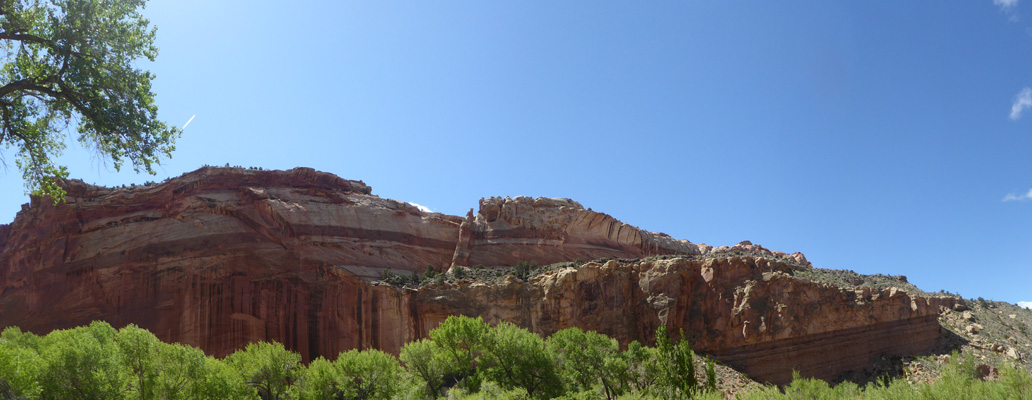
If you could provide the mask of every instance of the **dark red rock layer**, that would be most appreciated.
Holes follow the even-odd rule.
[[[712,355],[726,365],[741,371],[747,371],[752,378],[778,384],[791,383],[793,370],[803,376],[834,380],[847,371],[862,371],[879,362],[882,356],[900,356],[926,354],[934,349],[943,331],[936,314],[932,314],[909,319],[880,322],[815,334],[715,350]]]

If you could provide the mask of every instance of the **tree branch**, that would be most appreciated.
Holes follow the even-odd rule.
[[[0,32],[0,39],[6,40],[25,41],[37,43],[45,45],[49,47],[55,47],[52,41],[47,40],[38,36],[17,31],[11,32]]]
[[[29,156],[29,165],[24,168],[27,171],[31,170],[33,174],[43,176],[42,165],[46,162],[39,158],[35,151],[32,150],[34,144],[33,141],[18,133],[15,129],[11,120],[10,109],[13,105],[6,102],[0,102],[0,114],[2,114],[2,122],[3,126],[0,130],[5,135],[10,136],[15,140],[21,141],[23,144],[22,151]],[[0,143],[4,143],[1,139]],[[6,162],[4,166],[6,169]]]
[[[15,81],[7,84],[0,88],[0,97],[4,97],[11,93],[19,91],[32,90],[38,88],[39,84],[33,79],[22,79],[24,80]]]
[[[3,125],[0,129],[0,144],[4,143],[8,135],[14,135],[13,128],[10,119],[10,112],[9,108],[11,104],[4,102],[0,102],[0,117],[2,117],[2,121]]]
[[[25,33],[26,30],[19,29],[19,30],[0,32],[0,40],[9,40],[21,42],[28,42],[40,44],[55,51],[59,54],[66,56],[72,55],[80,57],[91,57],[84,53],[72,50],[71,47],[63,48],[57,45],[57,40],[70,40],[70,38],[62,36],[59,37],[54,40],[49,40],[33,34]]]
[[[33,79],[24,79],[8,83],[0,88],[0,98],[17,91],[24,91],[29,90],[46,93],[59,98],[60,92],[56,92],[45,86],[56,83],[60,84],[59,78],[65,71],[66,63],[57,74],[49,76],[41,80]]]

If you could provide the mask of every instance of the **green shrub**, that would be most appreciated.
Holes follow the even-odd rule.
[[[525,281],[531,276],[531,272],[534,267],[532,264],[522,261],[517,263],[515,267],[512,270],[511,274],[521,280]]]
[[[435,398],[439,396],[444,385],[445,377],[453,367],[443,350],[433,341],[428,339],[421,339],[406,344],[401,350],[399,358],[403,363],[409,377],[414,383],[414,392],[409,397]]]
[[[717,390],[717,378],[714,363],[707,355],[705,363],[706,381],[706,390],[711,392]]]
[[[449,316],[442,324],[429,332],[429,336],[444,355],[447,361],[443,384],[450,387],[458,385],[475,393],[479,388],[480,379],[477,368],[478,361],[486,352],[492,329],[482,318],[472,318],[464,316]]]
[[[321,357],[311,362],[308,367],[301,371],[297,381],[292,387],[292,394],[301,400],[368,399],[390,399],[398,392],[401,370],[401,366],[396,358],[379,350],[352,350],[340,354],[333,363]]]
[[[300,369],[300,355],[296,353],[285,349],[283,345],[278,343],[259,342],[249,344],[242,350],[237,351],[225,358],[225,362],[236,371],[247,385],[255,389],[262,399],[275,400],[286,398],[287,390],[297,377]]]
[[[480,390],[475,393],[470,393],[463,389],[457,388],[448,391],[447,400],[529,400],[533,398],[522,388],[504,389],[497,382],[487,381],[482,384]]]
[[[695,373],[693,354],[687,342],[683,340],[685,332],[681,331],[681,338],[675,343],[669,335],[665,326],[660,325],[656,333],[656,345],[659,370],[659,384],[653,388],[659,396],[671,399],[689,397],[698,390],[698,383]]]
[[[205,356],[198,348],[161,342],[147,331],[131,325],[118,331],[102,321],[80,328],[56,331],[41,337],[11,327],[0,333],[0,398],[5,399],[341,399],[435,398],[464,399],[683,399],[719,399],[725,395],[716,390],[716,367],[710,359],[705,360],[703,388],[697,379],[693,355],[685,341],[672,339],[664,326],[659,328],[654,349],[633,341],[624,352],[619,352],[614,340],[598,333],[572,328],[557,332],[546,340],[506,321],[491,328],[482,318],[451,317],[430,333],[430,338],[408,343],[402,348],[400,359],[376,350],[342,352],[333,363],[321,357],[302,367],[299,355],[275,343],[254,343],[222,360]],[[736,394],[737,399],[1032,399],[1032,375],[1028,370],[1009,364],[998,367],[997,381],[980,380],[973,356],[953,354],[934,382],[910,385],[905,379],[893,379],[861,387],[848,381],[834,386],[820,380],[798,377],[780,390],[772,386]]]
[[[591,392],[597,397],[603,396],[608,399],[615,399],[627,390],[627,362],[619,351],[619,346],[616,340],[593,331],[585,332],[575,327],[562,330],[549,337],[547,342],[549,352],[556,357],[555,363],[567,392],[577,393],[582,392]],[[596,392],[596,387],[602,389]]]
[[[403,286],[407,284],[412,280],[402,275],[400,275],[394,272],[389,268],[387,268],[381,271],[380,280],[388,284],[396,286]]]
[[[660,374],[660,367],[656,348],[647,347],[636,341],[629,343],[627,350],[623,354],[623,358],[627,363],[627,381],[633,391],[638,392],[645,393],[657,385]]]
[[[82,398],[95,398],[99,399],[120,398],[122,393],[129,391],[130,382],[129,377],[130,369],[120,363],[117,345],[114,339],[116,330],[104,322],[93,322],[89,326],[63,330],[54,331],[44,337],[41,344],[39,355],[45,361],[40,372],[42,395],[47,398],[71,399]]]
[[[0,399],[38,398],[43,390],[40,384],[42,365],[44,361],[35,350],[0,340]]]
[[[238,374],[222,361],[205,355],[199,348],[177,344],[163,344],[158,347],[157,359],[160,365],[160,371],[156,382],[157,398],[166,400],[191,399],[242,399],[252,396],[257,393],[246,384]]]
[[[134,325],[129,325],[118,331],[114,338],[117,345],[120,363],[128,367],[130,392],[135,397],[142,399],[151,399],[157,395],[157,384],[158,376],[161,371],[158,360],[159,353],[158,349],[164,345],[151,333]]]
[[[485,360],[480,365],[485,376],[508,389],[522,388],[532,397],[540,399],[552,398],[562,394],[562,383],[556,371],[554,360],[551,353],[547,351],[544,340],[539,336],[508,322],[501,322],[490,331],[486,346]]]

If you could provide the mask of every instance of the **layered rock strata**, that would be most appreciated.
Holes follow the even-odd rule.
[[[155,333],[159,338],[197,346],[214,355],[223,356],[255,340],[277,340],[309,359],[355,348],[380,348],[395,353],[404,343],[423,336],[449,315],[477,315],[493,321],[509,320],[543,335],[572,325],[599,331],[625,342],[646,341],[661,322],[686,332],[694,347],[762,379],[780,383],[794,368],[810,376],[827,377],[864,367],[872,357],[928,351],[940,329],[934,317],[946,299],[917,297],[900,291],[845,290],[791,277],[793,269],[810,267],[803,255],[772,252],[750,243],[715,248],[641,230],[565,199],[487,198],[464,218],[420,211],[412,204],[372,196],[368,185],[308,169],[262,171],[233,168],[204,168],[162,184],[124,189],[101,188],[74,181],[67,184],[67,201],[59,206],[34,198],[9,227],[0,225],[0,328],[15,325],[39,334],[103,319],[117,326],[134,323]],[[523,261],[540,264],[607,257],[633,259],[662,254],[682,254],[672,259],[598,264],[552,271],[525,282],[513,279],[501,284],[463,282],[412,290],[369,283],[386,267],[403,273],[432,265],[510,265]],[[836,357],[813,357],[833,349]]]
[[[700,254],[700,248],[691,242],[674,239],[664,234],[645,231],[622,222],[606,214],[586,210],[578,203],[570,199],[532,198],[525,197],[509,198],[492,197],[480,200],[479,213],[473,214],[472,208],[460,227],[460,234],[452,264],[469,266],[478,265],[513,265],[521,261],[532,261],[543,264],[572,260],[589,260],[602,257],[637,258],[665,254]]]
[[[934,348],[942,332],[936,318],[941,309],[953,306],[954,298],[917,296],[898,289],[847,289],[793,277],[793,271],[806,267],[787,259],[755,254],[750,256],[723,255],[626,262],[587,263],[579,268],[566,268],[544,273],[526,283],[512,278],[504,284],[488,285],[469,282],[425,288],[411,294],[418,322],[414,332],[418,337],[450,315],[459,314],[485,317],[489,322],[510,321],[543,335],[571,326],[598,331],[618,339],[623,345],[634,340],[650,343],[655,328],[664,323],[673,333],[683,330],[692,347],[758,379],[776,383],[790,382],[793,369],[806,376],[832,380],[845,372],[865,369],[882,357],[925,354]]]

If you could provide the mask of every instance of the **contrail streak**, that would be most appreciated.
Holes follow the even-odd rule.
[[[182,129],[184,129],[191,123],[196,116],[196,114],[195,114],[183,125]]]

